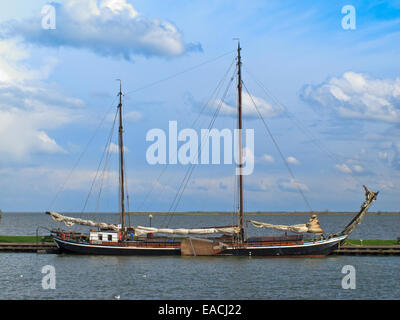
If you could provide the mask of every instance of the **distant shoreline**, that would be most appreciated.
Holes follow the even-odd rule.
[[[278,212],[245,212],[246,215],[306,215],[317,214],[321,216],[330,215],[354,215],[359,212],[341,212],[329,211],[297,212],[284,212],[286,211]],[[184,215],[230,215],[238,213],[212,211],[208,212],[204,211],[198,212],[177,212],[173,213],[165,212],[128,212],[125,214],[134,216],[147,215]],[[381,212],[368,212],[367,215],[400,215],[400,212]],[[22,213],[26,213],[45,214],[42,212],[30,212],[22,211],[4,212],[3,210],[3,214]],[[66,214],[81,214],[81,212],[61,212],[59,213]],[[97,212],[97,214],[118,214],[115,212]],[[91,214],[91,212],[87,212],[83,214]]]
[[[246,215],[309,215],[313,214],[324,215],[354,215],[359,212],[321,212],[315,211],[313,212],[245,212]],[[229,215],[236,214],[238,213],[226,212],[178,212],[174,213],[162,212],[130,212],[129,215],[167,215],[171,214],[178,215]],[[368,212],[367,215],[400,215],[400,212]]]

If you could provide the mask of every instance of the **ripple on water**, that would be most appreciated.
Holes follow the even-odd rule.
[[[42,255],[23,253],[1,253],[0,258],[3,263],[0,272],[0,299],[104,299],[111,300],[118,296],[122,299],[169,299],[173,300],[192,299],[308,299],[400,299],[400,257],[377,257],[335,256],[323,258],[296,258],[198,257],[112,257],[103,256]],[[356,290],[343,290],[340,283],[345,275],[341,272],[343,265],[353,265],[356,270]],[[56,290],[43,290],[41,283],[43,276],[41,270],[44,265],[53,265],[56,271]]]

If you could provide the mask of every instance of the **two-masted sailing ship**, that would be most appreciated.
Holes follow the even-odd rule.
[[[127,226],[125,220],[125,188],[122,99],[122,90],[120,84],[118,109],[119,117],[119,166],[120,224],[112,224],[70,217],[51,211],[46,212],[56,221],[61,222],[68,226],[76,224],[90,227],[90,231],[86,233],[68,231],[58,228],[51,231],[56,244],[61,251],[71,253],[107,255],[152,255],[221,256],[309,256],[316,257],[328,255],[344,241],[361,221],[366,214],[369,207],[376,199],[378,192],[372,192],[364,186],[365,198],[360,210],[342,231],[335,234],[325,235],[319,223],[317,215],[313,214],[306,223],[293,225],[277,225],[251,220],[246,220],[246,226],[250,225],[257,228],[267,228],[285,231],[283,236],[264,236],[248,237],[245,228],[245,215],[243,205],[243,180],[242,169],[243,165],[242,142],[242,100],[241,49],[238,43],[236,62],[237,70],[238,116],[239,142],[238,187],[239,203],[237,224],[226,226],[219,226],[204,228],[180,228],[176,229],[136,226]],[[314,236],[306,239],[307,233]]]

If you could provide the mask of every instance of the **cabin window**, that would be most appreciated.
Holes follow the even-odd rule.
[[[108,241],[112,241],[112,235],[108,235]]]
[[[98,239],[102,241],[102,235],[99,234],[98,237]]]

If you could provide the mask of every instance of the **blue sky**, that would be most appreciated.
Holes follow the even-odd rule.
[[[381,192],[372,210],[399,211],[400,163],[400,58],[400,1],[200,1],[151,1],[147,0],[21,1],[0,4],[0,19],[0,208],[4,211],[82,211],[98,166],[117,105],[118,78],[123,82],[128,189],[131,210],[168,211],[188,166],[170,164],[158,182],[154,184],[165,166],[147,164],[146,151],[151,143],[146,140],[146,132],[157,127],[167,131],[169,121],[177,120],[179,130],[191,127],[201,109],[234,59],[236,43],[232,38],[241,37],[244,82],[251,95],[265,107],[265,118],[307,199],[313,210],[357,211],[364,198],[361,183]],[[260,120],[245,113],[244,126],[255,131],[255,171],[245,178],[245,208],[249,211],[303,211],[308,209]],[[234,166],[222,165],[197,165],[176,211],[231,211],[234,207]],[[104,179],[100,211],[117,210],[116,173],[117,158],[113,158]],[[42,9],[47,4],[53,5],[56,13],[56,29],[42,29]],[[356,30],[344,30],[342,8],[350,4],[356,9]],[[222,113],[215,122],[215,128],[233,128],[236,118]],[[206,128],[211,119],[211,111],[202,115],[195,129]],[[94,190],[85,210],[96,210],[97,190]],[[232,86],[224,102],[233,106],[237,94]],[[295,120],[291,120],[276,101],[285,106]],[[254,79],[260,81],[268,90],[268,95]],[[151,194],[142,205],[150,189]]]

